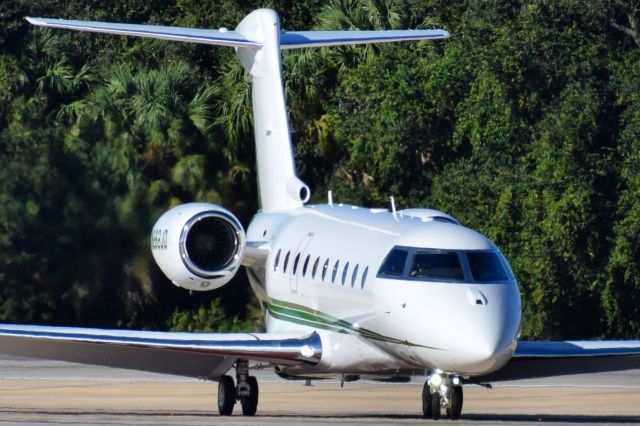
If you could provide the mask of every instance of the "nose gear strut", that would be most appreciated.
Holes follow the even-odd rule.
[[[460,418],[463,402],[462,380],[459,376],[452,374],[445,374],[442,370],[436,369],[429,374],[423,388],[422,399],[423,413],[425,417],[430,417],[435,420],[440,419],[442,408],[446,409],[446,415],[452,420],[456,420]]]

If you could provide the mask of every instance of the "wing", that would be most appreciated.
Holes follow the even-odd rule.
[[[60,360],[65,361],[156,372],[211,379],[215,379],[226,373],[238,358],[283,364],[314,364],[320,361],[322,347],[319,335],[315,333],[305,336],[278,335],[269,333],[257,334],[183,333],[136,331],[0,324],[0,352],[11,355]]]
[[[490,375],[474,378],[473,381],[482,382],[487,382],[557,376],[586,373],[627,370],[640,368],[640,341],[523,341],[519,342],[513,357],[505,367]]]

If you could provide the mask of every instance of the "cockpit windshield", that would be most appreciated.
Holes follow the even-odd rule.
[[[495,251],[451,250],[405,247],[394,247],[386,257],[378,273],[378,277],[382,278],[415,280],[422,281],[451,282],[484,283],[509,282],[514,279],[506,262],[499,252]]]
[[[460,261],[457,253],[453,251],[449,252],[445,251],[434,251],[432,252],[418,252],[414,255],[409,274],[413,278],[418,278],[442,280],[449,280],[464,281],[464,276]]]
[[[393,249],[387,256],[384,261],[381,267],[380,272],[389,275],[402,275],[404,272],[408,251],[407,250],[399,249]]]

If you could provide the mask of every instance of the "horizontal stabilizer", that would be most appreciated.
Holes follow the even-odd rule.
[[[150,25],[115,23],[27,17],[30,23],[37,26],[92,32],[153,38],[203,44],[251,48],[260,48],[263,44],[248,39],[237,31],[222,29],[216,30]],[[362,44],[408,41],[446,39],[450,34],[446,31],[438,29],[434,30],[397,30],[375,31],[281,31],[280,36],[280,49],[292,49],[296,48]]]
[[[132,369],[212,379],[218,378],[228,370],[238,358],[284,364],[315,364],[321,359],[322,347],[319,335],[315,333],[300,337],[270,333],[192,333],[137,331],[0,324],[0,353],[12,355]]]
[[[317,31],[281,32],[280,37],[280,45],[282,49],[288,49],[308,47],[315,47],[345,45],[380,43],[406,41],[431,40],[444,39],[449,38],[450,34],[446,31],[437,29],[435,30],[397,30],[375,31]]]
[[[237,47],[245,47],[260,48],[261,44],[247,39],[235,31],[223,29],[215,30],[149,25],[142,25],[118,23],[111,23],[71,20],[36,18],[27,18],[32,25],[54,28],[59,28],[73,30],[152,38],[203,44]]]

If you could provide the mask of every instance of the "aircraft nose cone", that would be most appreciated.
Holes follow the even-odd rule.
[[[464,365],[468,368],[472,368],[480,370],[486,370],[491,368],[498,360],[499,354],[509,347],[510,339],[504,336],[501,330],[495,328],[476,333],[467,346],[467,350],[457,356],[457,362]]]
[[[413,361],[429,367],[457,373],[464,376],[477,376],[487,374],[497,370],[506,364],[515,350],[520,323],[520,299],[517,284],[484,284],[480,286],[467,286],[453,287],[448,299],[443,298],[439,303],[435,304],[430,301],[423,313],[416,310],[410,312],[409,319],[424,315],[424,327],[403,328],[403,332],[407,334],[407,340],[419,344],[411,348],[409,358]]]
[[[506,363],[510,357],[515,347],[515,336],[509,337],[495,330],[491,332],[478,333],[461,347],[456,352],[455,359],[456,369],[467,374],[485,374],[498,369]]]
[[[508,361],[512,354],[516,344],[516,339],[520,318],[518,305],[509,304],[508,299],[488,296],[482,300],[483,304],[478,306],[465,320],[465,324],[460,329],[458,336],[459,343],[456,352],[456,364],[461,371],[472,374],[483,374],[499,369]],[[503,299],[503,303],[498,302]]]

